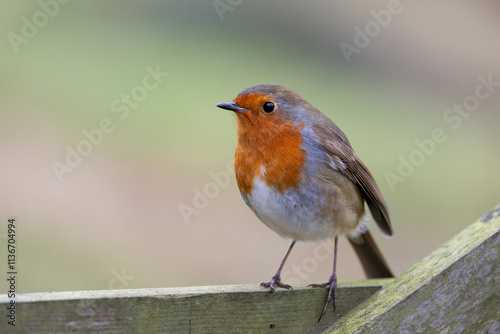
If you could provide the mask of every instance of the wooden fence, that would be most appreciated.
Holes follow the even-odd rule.
[[[8,325],[8,295],[0,295],[0,332],[39,333],[95,332],[116,333],[500,333],[500,204],[398,278],[393,279],[340,282],[336,313],[329,310],[319,324],[317,320],[326,297],[326,289],[310,289],[304,285],[295,287],[294,291],[280,291],[273,295],[255,285],[240,285],[172,288],[58,292],[21,294],[16,297],[16,327]]]

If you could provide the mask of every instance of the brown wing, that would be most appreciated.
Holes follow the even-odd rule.
[[[344,133],[329,119],[327,118],[320,124],[314,126],[315,133],[321,138],[323,147],[330,156],[335,167],[337,168],[350,178],[360,189],[374,219],[382,233],[387,236],[393,236],[393,230],[389,215],[388,209],[384,199],[373,177],[364,163],[356,155]]]

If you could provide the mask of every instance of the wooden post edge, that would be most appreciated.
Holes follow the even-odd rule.
[[[485,215],[414,266],[405,273],[388,284],[329,328],[325,333],[422,333],[426,332],[441,333],[500,332],[500,204]]]
[[[293,291],[278,290],[275,295],[255,285],[243,285],[142,289],[34,293],[20,294],[16,299],[16,330],[22,332],[48,332],[103,331],[108,333],[151,332],[184,333],[210,333],[217,332],[234,333],[261,332],[273,329],[287,333],[302,332],[305,327],[313,333],[322,331],[392,280],[387,280],[340,282],[336,313],[329,311],[319,325],[317,321],[326,297],[327,289],[311,289],[304,284],[294,287]],[[0,309],[5,313],[10,301],[6,295],[0,295]],[[7,324],[7,320],[3,316],[0,325],[0,333],[13,328]]]

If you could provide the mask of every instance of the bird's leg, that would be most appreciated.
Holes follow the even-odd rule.
[[[337,286],[336,266],[337,264],[337,255],[338,237],[335,237],[334,251],[334,255],[333,272],[328,282],[321,284],[314,284],[308,285],[314,288],[322,288],[329,287],[329,290],[326,302],[318,321],[319,322],[326,312],[329,303],[333,295],[333,312],[336,308]]]
[[[275,286],[287,289],[293,289],[290,285],[282,283],[281,280],[280,275],[284,265],[296,241],[294,240],[293,240],[290,245],[277,271],[270,282],[264,282],[259,285],[262,287],[269,287],[272,292],[275,293]]]

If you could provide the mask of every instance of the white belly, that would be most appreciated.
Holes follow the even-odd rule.
[[[291,188],[280,194],[266,184],[260,177],[256,177],[254,182],[252,191],[250,195],[243,195],[244,200],[261,221],[281,236],[288,239],[307,241],[314,241],[331,238],[340,234],[353,232],[359,224],[360,216],[340,208],[343,212],[334,209],[335,205],[327,202],[319,196],[320,190],[319,186],[315,184],[301,184],[300,191],[296,188]],[[339,222],[339,219],[351,221],[350,222]],[[349,229],[344,228],[348,223]]]

